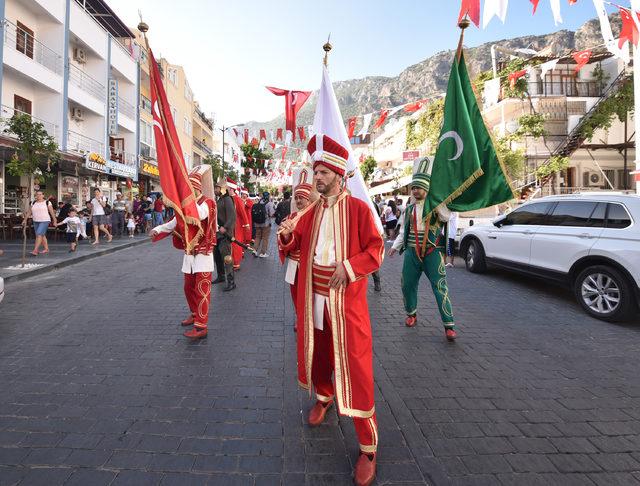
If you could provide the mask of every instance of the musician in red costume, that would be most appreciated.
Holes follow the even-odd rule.
[[[246,236],[245,243],[248,244],[252,244],[254,239],[253,231],[254,231],[253,225],[252,214],[252,210],[254,202],[250,199],[248,191],[244,188],[241,192],[241,197],[244,202],[249,226],[249,230]]]
[[[371,210],[365,202],[350,195],[343,187],[349,151],[327,135],[317,134],[311,138],[307,148],[314,163],[314,184],[321,197],[291,219],[283,221],[277,240],[285,256],[300,251],[296,301],[297,321],[298,381],[302,387],[315,390],[317,401],[309,413],[309,425],[316,426],[323,422],[328,410],[335,401],[339,414],[353,418],[360,446],[360,455],[356,464],[354,478],[358,486],[369,486],[375,478],[378,439],[375,409],[371,328],[367,300],[367,276],[379,268],[383,259],[384,242],[374,222]]]
[[[182,268],[184,275],[184,290],[190,313],[182,322],[182,326],[188,326],[193,324],[193,328],[185,332],[184,336],[191,339],[200,339],[206,337],[211,294],[211,279],[214,266],[213,257],[213,250],[216,243],[217,218],[211,170],[211,165],[200,165],[193,168],[189,173],[189,180],[193,188],[203,232],[197,244],[190,253],[185,252]],[[150,234],[154,242],[173,234],[173,246],[181,250],[185,250],[180,231],[176,231],[177,221],[175,217],[168,222],[153,228]]]
[[[238,194],[238,186],[236,182],[229,178],[227,178],[227,186],[230,195],[233,200],[236,213],[236,219],[234,233],[234,238],[239,242],[246,243],[246,239],[247,233],[250,229],[249,223],[244,202]],[[241,261],[244,255],[244,248],[234,244],[232,247],[233,267],[235,271],[240,270]]]
[[[286,255],[282,249],[278,249],[281,263],[286,265],[285,281],[290,284],[290,287],[294,309],[296,308],[297,282],[299,259],[300,261],[300,251],[294,251]],[[298,183],[295,187],[293,192],[294,196],[294,205],[290,214],[284,220],[290,220],[296,217],[298,211],[304,210],[310,203],[310,199],[313,188],[311,184],[307,182],[307,172],[302,170]]]

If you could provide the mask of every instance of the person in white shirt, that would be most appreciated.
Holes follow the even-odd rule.
[[[99,242],[99,235],[101,230],[107,237],[107,242],[112,241],[112,236],[106,227],[107,222],[104,208],[106,204],[106,199],[97,187],[94,191],[94,197],[90,202],[94,239],[91,245],[97,245]]]
[[[458,212],[452,211],[448,221],[447,230],[447,259],[450,260],[446,263],[446,267],[454,267],[454,261],[455,239],[457,233],[458,219]]]
[[[61,221],[55,224],[59,226],[66,224],[67,226],[65,234],[66,240],[70,245],[69,253],[76,251],[78,238],[81,232],[81,221],[77,214],[77,210],[73,208],[69,210],[68,216]]]

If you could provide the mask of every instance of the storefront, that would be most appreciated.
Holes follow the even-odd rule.
[[[127,180],[131,181],[137,179],[137,172],[135,167],[115,161],[108,160],[96,153],[89,153],[86,157],[84,167],[96,174],[94,177],[86,177],[80,178],[82,196],[86,197],[85,201],[93,197],[93,189],[97,187],[100,188],[104,196],[110,201],[114,200],[117,192],[123,193],[127,199],[131,198],[133,193],[132,188],[127,184]]]
[[[151,192],[160,191],[160,179],[159,168],[154,162],[142,160],[141,159],[139,169],[139,186],[141,194],[147,194]]]

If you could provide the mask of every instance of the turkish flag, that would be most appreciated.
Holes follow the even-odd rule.
[[[287,146],[283,147],[282,152],[282,162],[284,162],[287,151],[287,147],[285,147]]]
[[[266,130],[264,129],[260,129],[259,134],[260,140],[266,140]]]
[[[300,126],[299,128],[298,126],[298,131],[299,139],[302,141],[306,140],[306,136],[304,126]]]
[[[244,129],[244,144],[248,144],[249,142],[249,129]]]
[[[527,70],[523,69],[509,74],[508,78],[510,83],[510,88],[512,89],[514,88],[516,83],[519,79],[527,74]]]
[[[462,0],[458,21],[459,23],[467,14],[473,23],[478,27],[480,22],[480,0]]]
[[[275,150],[276,144],[274,142],[270,142],[269,145],[271,146],[272,150]]]
[[[193,188],[189,180],[187,168],[184,161],[183,154],[158,66],[151,50],[149,50],[149,62],[151,99],[153,114],[153,126],[156,145],[157,160],[164,203],[173,209],[177,224],[175,230],[182,239],[186,253],[190,255],[202,236],[202,229]]]
[[[286,130],[290,130],[293,134],[293,138],[295,141],[296,119],[297,113],[307,100],[311,94],[311,92],[286,90],[267,86],[267,89],[277,96],[285,96],[285,118],[286,122],[285,126]]]
[[[355,130],[356,125],[357,117],[351,117],[348,121],[348,137],[349,139],[353,138]]]
[[[576,73],[582,69],[589,61],[592,54],[592,50],[585,50],[574,53],[572,57],[573,57],[577,64],[575,71]]]
[[[428,100],[429,99],[423,99],[416,102],[407,104],[404,108],[406,112],[413,113],[421,109]]]
[[[622,24],[618,45],[620,49],[627,41],[631,42],[634,46],[638,45],[639,32],[632,16],[633,12],[623,7],[619,7]],[[637,12],[635,15],[640,18]]]
[[[379,118],[376,122],[373,128],[374,131],[381,127],[385,121],[389,113],[389,110],[383,110],[380,112],[380,116]]]
[[[530,1],[533,5],[533,14],[535,14],[539,3],[539,0],[530,0]]]
[[[283,138],[283,130],[282,128],[278,128],[277,131],[276,140],[282,140]]]

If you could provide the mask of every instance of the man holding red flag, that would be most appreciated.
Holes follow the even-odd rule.
[[[247,233],[250,232],[250,228],[246,212],[245,204],[237,192],[238,190],[238,184],[230,178],[227,178],[227,187],[229,191],[229,194],[233,200],[236,214],[236,219],[234,231],[234,237],[236,241],[245,243],[247,238]],[[240,270],[240,266],[244,253],[244,249],[238,245],[233,245],[232,247],[233,267],[234,271]]]

